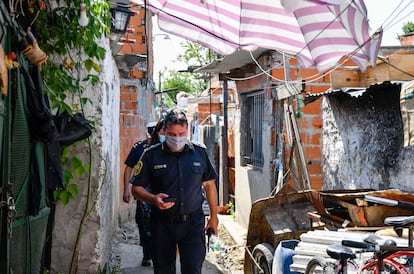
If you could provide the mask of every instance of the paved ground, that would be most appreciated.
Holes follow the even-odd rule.
[[[142,247],[138,245],[139,241],[139,235],[137,227],[134,221],[122,223],[113,242],[112,255],[112,259],[110,263],[111,268],[113,269],[117,268],[122,274],[153,274],[153,267],[145,267],[141,266],[142,255]],[[210,251],[207,254],[203,267],[202,273],[207,274],[218,274],[225,273],[240,274],[244,272],[243,271],[226,269],[219,263],[220,259],[217,252]],[[237,225],[229,216],[220,216],[220,223],[224,225],[223,227],[227,227],[227,230],[231,230],[236,234],[230,235],[236,239],[234,239],[236,243],[242,246],[244,241],[245,231],[239,227]],[[180,274],[179,260],[177,258],[177,274]],[[243,248],[239,251],[242,252]]]

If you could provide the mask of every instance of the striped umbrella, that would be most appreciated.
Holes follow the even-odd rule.
[[[306,68],[314,65],[321,73],[333,67],[345,58],[351,58],[364,72],[369,62],[375,65],[382,36],[382,29],[372,32],[367,19],[367,11],[363,0],[169,0],[130,0],[136,3],[147,6],[150,10],[158,16],[158,23],[161,30],[201,44],[222,55],[228,55],[237,50],[253,50],[257,48],[273,49],[292,54],[296,57],[302,67]]]

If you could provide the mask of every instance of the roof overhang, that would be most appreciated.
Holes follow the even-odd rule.
[[[385,89],[387,88],[400,86],[407,81],[385,81],[381,83],[376,83],[371,85],[368,87],[359,87],[361,88],[355,87],[344,87],[336,89],[328,89],[327,91],[319,93],[310,93],[305,96],[304,101],[305,105],[314,101],[318,99],[323,96],[328,96],[345,93],[352,97],[357,97],[364,96],[365,92],[370,91],[374,92],[380,89]]]
[[[235,53],[225,56],[224,58],[215,60],[209,64],[205,66],[195,69],[194,72],[201,73],[225,73],[230,71],[234,69],[240,68],[248,64],[253,63],[261,56],[266,52],[270,50],[267,49],[260,48],[250,52],[243,50],[236,51]]]

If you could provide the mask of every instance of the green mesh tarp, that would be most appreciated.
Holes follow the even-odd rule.
[[[4,120],[6,115],[6,111],[5,100],[3,100],[3,96],[0,96],[0,168],[2,165],[2,152],[3,136]]]
[[[42,273],[41,268],[42,267],[41,262],[46,234],[46,229],[50,208],[43,208],[37,216],[29,216],[21,218],[13,222],[12,229],[11,250],[10,265],[11,273],[15,274],[34,273],[32,274]]]
[[[2,174],[7,173],[3,178],[9,178],[9,181],[12,186],[12,196],[15,200],[16,216],[12,223],[11,233],[4,230],[5,224],[3,221],[3,228],[1,238],[0,273],[7,268],[7,273],[19,274],[32,273],[43,273],[42,266],[42,259],[45,242],[48,220],[50,209],[46,207],[46,174],[43,143],[34,143],[31,141],[28,121],[28,115],[26,105],[26,92],[25,81],[21,73],[17,70],[10,74],[9,83],[10,89],[7,97],[9,101],[4,109],[5,117],[10,117],[11,125],[5,122],[2,128],[5,132],[11,133],[5,135],[3,150],[11,151],[9,157],[3,157],[8,163],[2,165]],[[29,216],[30,180],[30,163],[31,159],[36,159],[39,169],[32,172],[38,172],[41,185],[40,202],[40,212],[35,216]],[[18,59],[19,64],[27,69],[28,67],[26,60],[20,55]],[[11,106],[8,105],[12,102]]]
[[[26,93],[23,75],[19,71],[17,74],[17,80],[14,86],[17,89],[12,91],[15,98],[15,103],[12,124],[11,156],[10,175],[10,181],[13,185],[13,197],[15,197],[17,216],[24,216],[28,215],[28,194],[27,183],[29,175],[30,165],[30,156],[31,150],[30,135],[26,112],[25,109],[25,93]],[[27,63],[20,54],[18,61],[21,65]]]

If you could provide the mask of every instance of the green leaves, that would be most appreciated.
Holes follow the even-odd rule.
[[[409,33],[414,32],[414,23],[412,22],[408,22],[404,24],[402,28],[404,34],[408,34]]]
[[[67,0],[55,9],[50,8],[39,11],[39,15],[34,25],[34,31],[38,37],[39,46],[51,57],[43,68],[43,77],[51,102],[51,108],[68,109],[67,100],[70,94],[77,94],[82,98],[83,90],[82,86],[95,85],[99,82],[99,78],[90,76],[79,79],[81,70],[93,73],[98,73],[103,70],[97,62],[104,59],[106,54],[106,50],[98,44],[98,41],[110,33],[111,20],[108,2],[101,0],[86,2],[89,22],[85,27],[78,24],[80,5],[80,0]]]
[[[65,189],[60,189],[54,190],[53,194],[55,201],[60,200],[65,205],[72,199],[78,196],[78,185],[74,183],[69,183],[73,179],[79,178],[82,176],[90,172],[90,164],[83,162],[79,157],[75,156],[69,156],[70,148],[65,148],[62,159],[62,165],[64,168],[63,174],[64,176],[64,181]]]

